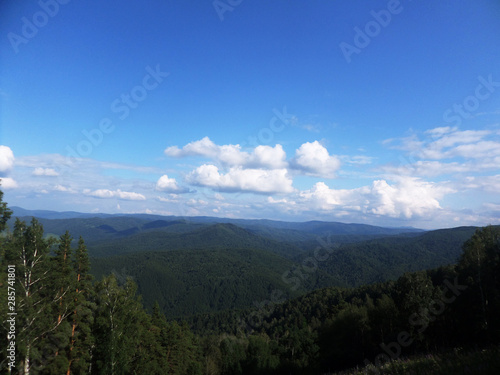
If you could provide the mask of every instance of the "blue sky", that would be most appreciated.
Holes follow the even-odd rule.
[[[26,208],[118,213],[144,212],[169,215],[194,215],[291,220],[323,220],[429,228],[500,223],[500,20],[500,4],[495,0],[430,2],[403,0],[362,2],[318,1],[264,1],[236,0],[119,2],[44,0],[0,5],[0,176],[6,202]]]

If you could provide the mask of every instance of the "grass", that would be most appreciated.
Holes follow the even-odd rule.
[[[495,375],[500,374],[500,347],[491,347],[491,348],[466,352],[459,348],[450,352],[417,356],[404,359],[398,359],[377,368],[373,365],[369,365],[363,368],[358,368],[335,373],[329,375],[418,375],[423,374],[444,375]]]

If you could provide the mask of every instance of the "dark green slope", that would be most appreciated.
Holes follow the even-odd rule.
[[[261,237],[233,224],[216,224],[199,227],[195,225],[194,230],[185,232],[179,228],[174,232],[172,228],[180,226],[186,229],[193,229],[192,224],[174,224],[163,228],[155,228],[155,230],[143,231],[123,238],[110,241],[105,241],[95,244],[89,245],[89,251],[92,256],[107,256],[142,251],[166,251],[191,249],[248,248],[265,250],[288,257],[294,257],[303,251],[293,244],[284,243]],[[157,226],[161,224],[156,222],[148,225]],[[170,227],[169,231],[163,230]]]
[[[193,217],[167,216],[140,214],[113,215],[107,214],[70,212],[61,212],[42,210],[28,210],[18,207],[13,207],[14,216],[21,217],[29,221],[32,216],[39,218],[48,232],[59,236],[69,227],[75,229],[74,233],[85,234],[86,241],[91,242],[108,238],[112,238],[118,234],[125,235],[152,229],[185,232],[196,227],[207,226],[219,223],[232,224],[248,230],[255,234],[275,240],[290,242],[314,240],[318,236],[324,236],[328,235],[339,236],[339,242],[347,242],[342,240],[342,236],[349,236],[348,242],[353,242],[352,238],[364,236],[390,236],[405,233],[417,233],[423,231],[412,228],[388,228],[362,224],[350,224],[335,222],[316,221],[302,222],[290,222],[262,219],[235,219],[212,217]],[[101,230],[103,225],[108,229],[115,229],[117,232]]]
[[[142,252],[104,258],[93,258],[91,271],[98,278],[113,272],[123,281],[128,277],[132,277],[137,283],[145,304],[149,309],[157,299],[167,317],[178,317],[227,309],[248,307],[262,300],[269,299],[273,290],[280,290],[284,297],[294,297],[306,291],[338,283],[338,281],[321,271],[304,281],[297,290],[292,290],[282,279],[283,273],[297,266],[294,262],[266,251],[234,248],[233,249],[205,249],[158,252]]]
[[[87,244],[91,244],[99,241],[119,239],[141,231],[142,226],[147,222],[141,219],[123,216],[115,217],[102,217],[82,218],[60,219],[38,219],[43,226],[46,234],[51,235],[59,236],[69,231],[77,240],[79,236],[83,236]],[[28,222],[32,219],[29,217],[20,217],[20,219]]]
[[[405,272],[428,269],[455,263],[462,251],[462,245],[478,229],[474,227],[458,227],[460,228],[445,229],[427,232],[416,236],[410,236],[390,237],[350,244],[339,245],[325,261],[318,263],[320,269],[343,281],[344,285],[355,286],[394,279],[400,276]],[[299,262],[303,259],[312,256],[312,252],[301,254],[296,258]]]

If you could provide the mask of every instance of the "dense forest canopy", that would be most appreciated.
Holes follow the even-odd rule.
[[[88,248],[83,238],[74,239],[68,230],[58,237],[46,235],[40,221],[35,218],[28,222],[16,218],[11,230],[6,227],[11,214],[0,192],[1,267],[0,278],[0,309],[1,373],[28,374],[327,374],[357,366],[367,373],[447,373],[494,374],[500,367],[500,228],[491,226],[475,230],[465,241],[455,232],[442,232],[417,239],[373,240],[350,245],[337,253],[337,257],[315,269],[314,275],[294,297],[280,293],[286,286],[275,285],[266,291],[265,284],[271,285],[265,274],[278,265],[290,266],[291,259],[259,249],[231,249],[239,258],[231,258],[229,250],[222,247],[205,250],[142,252],[150,261],[163,267],[179,258],[186,267],[182,272],[196,272],[205,262],[210,269],[218,263],[233,265],[234,277],[225,281],[216,279],[217,272],[199,274],[198,287],[205,276],[210,275],[215,300],[221,300],[219,308],[204,313],[178,311],[178,319],[166,318],[158,301],[146,310],[134,279],[106,272],[107,268],[101,265],[99,279],[93,278]],[[458,261],[435,268],[395,275],[403,270],[404,253],[396,249],[398,241],[408,248],[408,253],[424,257],[427,249],[439,242],[440,237],[454,234],[462,244]],[[248,307],[229,309],[224,299],[238,298],[237,276],[246,272],[253,275],[259,268],[262,272],[257,283],[241,278],[242,287],[258,289],[263,283],[261,298]],[[335,264],[342,260],[353,267],[345,272],[356,272],[356,262],[369,262],[366,279],[352,279],[349,285],[324,287],[323,283],[334,282]],[[401,257],[401,262],[378,283],[369,272],[378,273],[376,258],[392,250],[391,258]],[[138,252],[123,258],[143,267]],[[441,256],[454,256],[452,245],[440,252]],[[305,248],[297,260],[311,255]],[[389,259],[381,258],[378,263],[389,265]],[[218,227],[224,234],[229,227]],[[147,285],[154,287],[153,277]],[[217,288],[223,288],[224,293],[218,294]]]

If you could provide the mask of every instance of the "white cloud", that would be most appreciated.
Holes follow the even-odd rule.
[[[378,170],[399,175],[424,176],[438,176],[454,174],[473,173],[498,170],[500,165],[500,140],[498,131],[490,130],[459,130],[455,127],[439,127],[423,132],[427,137],[421,139],[415,134],[405,138],[385,140],[384,144],[391,144],[393,149],[398,149],[409,153],[400,157],[401,163],[398,167],[391,165],[380,166]],[[448,158],[449,162],[442,162]]]
[[[197,141],[191,142],[186,145],[181,149],[178,148],[178,146],[172,146],[167,148],[164,152],[167,156],[176,157],[182,157],[186,156],[197,155],[211,157],[216,157],[220,148],[212,142],[207,136],[202,139]]]
[[[500,156],[500,142],[490,141],[481,141],[476,143],[460,145],[449,151],[444,154],[448,157],[460,157],[464,158],[475,159],[486,158],[496,156]]]
[[[61,192],[75,193],[74,189],[58,184],[54,186],[53,190]]]
[[[15,159],[13,152],[9,147],[2,145],[0,145],[0,173],[4,173],[7,172],[12,169]]]
[[[330,178],[334,177],[336,172],[340,167],[340,160],[335,156],[330,155],[325,147],[321,145],[318,141],[311,142],[313,143],[308,142],[301,145],[299,149],[296,150],[295,157],[291,162],[291,164],[294,168],[304,172],[309,175]]]
[[[179,186],[175,178],[169,178],[168,175],[164,175],[159,178],[159,179],[156,184],[156,190],[171,193],[180,193],[187,192],[188,190]]]
[[[268,202],[272,204],[281,203],[281,204],[290,205],[296,205],[296,203],[295,201],[284,198],[280,199],[274,199],[273,197],[269,196],[267,199]]]
[[[482,167],[471,163],[459,163],[457,162],[443,163],[439,161],[434,161],[420,160],[413,163],[406,163],[402,162],[400,166],[394,166],[388,165],[380,167],[379,170],[389,174],[403,176],[401,175],[422,176],[427,176],[425,177],[445,175],[455,173],[460,173],[478,169]]]
[[[266,167],[270,168],[275,169],[283,168],[287,166],[286,159],[286,154],[281,145],[278,144],[274,147],[267,146],[261,145],[256,147],[251,156],[249,164],[255,167]]]
[[[106,189],[99,189],[92,191],[89,189],[85,189],[83,192],[85,195],[103,199],[116,198],[124,200],[133,200],[135,201],[140,200],[144,200],[146,199],[144,195],[138,193],[121,191],[120,189],[114,191]]]
[[[315,209],[326,210],[337,210],[358,211],[365,213],[391,217],[399,217],[410,218],[423,216],[441,208],[438,200],[454,190],[441,186],[412,177],[399,178],[396,183],[391,185],[386,180],[376,180],[369,186],[353,189],[331,189],[323,182],[316,183],[312,189],[299,193],[306,203],[311,203]]]
[[[0,177],[0,188],[3,189],[13,189],[18,187],[18,185],[16,181],[14,179],[6,177]]]
[[[164,151],[167,156],[178,157],[192,156],[194,155],[206,157],[213,160],[228,166],[237,166],[255,168],[268,168],[273,169],[286,167],[286,154],[283,149],[279,144],[274,147],[262,145],[257,146],[252,152],[242,151],[240,144],[232,145],[217,145],[211,141],[208,137],[204,137],[203,139],[189,143],[180,149],[176,146],[169,147]]]
[[[496,193],[500,192],[500,175],[495,175],[491,176],[470,176],[466,178],[464,183],[464,187],[468,189],[476,189]]]
[[[342,161],[342,162],[355,165],[365,165],[373,163],[374,157],[362,155],[351,156],[343,155],[339,157]]]
[[[429,134],[434,137],[439,137],[449,133],[457,130],[457,127],[438,127],[436,128],[427,130],[427,131],[424,132],[427,134]]]
[[[86,195],[98,198],[112,198],[115,196],[115,192],[105,189],[99,189],[92,191],[90,189],[86,189],[82,192]]]
[[[452,158],[470,158],[475,159],[500,155],[500,143],[495,132],[487,130],[467,130],[461,131],[456,128],[442,127],[428,130],[424,133],[430,135],[430,139],[421,140],[415,135],[406,138],[386,140],[384,143],[388,144],[397,141],[400,143],[392,147],[409,152],[416,158],[438,160]]]
[[[207,206],[208,204],[209,203],[201,199],[194,199],[192,198],[185,202],[188,206],[198,207],[201,206]]]
[[[371,199],[368,209],[371,212],[378,215],[385,215],[395,217],[400,217],[411,218],[414,216],[422,216],[436,210],[441,208],[438,199],[442,198],[446,193],[452,193],[451,189],[437,186],[432,183],[409,177],[410,178],[401,178],[397,184],[391,186],[384,180],[374,181],[370,191]]]
[[[193,171],[186,176],[186,180],[191,184],[205,186],[219,189],[222,191],[246,191],[260,193],[288,193],[293,191],[292,181],[288,176],[286,169],[275,169],[271,170],[253,169],[244,169],[237,167],[232,168],[225,174],[221,174],[216,166],[204,164]]]
[[[350,189],[331,189],[323,182],[319,182],[314,185],[312,189],[300,192],[300,196],[314,204],[315,209],[329,210],[335,208],[335,206],[348,206],[359,209],[359,201],[362,194],[367,192],[366,188]]]
[[[59,176],[59,173],[53,169],[51,168],[46,168],[38,167],[33,170],[32,175],[37,176],[49,176],[53,177],[55,176]]]
[[[125,192],[118,189],[115,193],[116,195],[119,199],[128,200],[144,200],[146,199],[145,196],[139,193],[131,192]]]

